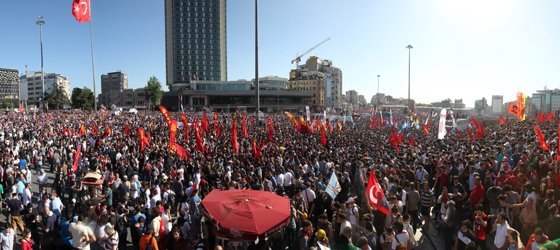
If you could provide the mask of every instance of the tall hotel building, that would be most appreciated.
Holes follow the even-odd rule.
[[[166,82],[172,92],[187,87],[191,81],[227,81],[227,56],[226,13],[226,0],[165,0],[165,21],[166,43]]]

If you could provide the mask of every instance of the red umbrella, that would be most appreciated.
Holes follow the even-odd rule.
[[[244,190],[213,190],[202,200],[202,204],[208,217],[210,218],[216,227],[216,233],[219,238],[241,241],[246,240],[253,241],[260,237],[267,237],[282,229],[288,224],[290,215],[290,202],[288,199],[266,191]]]

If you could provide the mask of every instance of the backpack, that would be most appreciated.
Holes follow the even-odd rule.
[[[153,235],[149,238],[151,239],[147,242],[149,243],[147,244],[145,249],[148,250],[153,250],[155,249],[152,243],[153,237],[154,239]]]

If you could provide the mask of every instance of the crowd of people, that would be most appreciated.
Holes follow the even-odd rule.
[[[183,157],[170,151],[168,126],[159,112],[113,115],[76,111],[56,111],[47,113],[7,113],[0,115],[0,193],[3,198],[0,240],[0,249],[116,249],[299,249],[536,249],[560,236],[560,170],[558,153],[559,143],[557,121],[538,123],[550,150],[544,150],[533,129],[535,121],[513,122],[501,125],[491,120],[483,121],[485,136],[474,138],[454,127],[442,141],[436,138],[436,126],[428,122],[427,132],[417,126],[402,126],[409,118],[395,114],[394,126],[405,139],[400,141],[397,149],[387,141],[391,131],[391,125],[371,126],[370,116],[356,117],[350,122],[322,121],[325,135],[316,131],[301,133],[284,114],[266,114],[267,119],[260,120],[250,115],[246,120],[247,138],[239,125],[239,152],[232,147],[231,122],[246,118],[237,113],[221,113],[204,129],[201,113],[186,113],[188,125],[179,125],[176,142],[188,151],[189,156]],[[238,242],[219,239],[214,234],[215,225],[205,217],[201,202],[212,189],[248,189],[269,191],[291,199],[291,213],[288,225],[278,233],[255,242]],[[370,173],[374,173],[386,196],[387,214],[371,205],[364,194]],[[337,176],[341,188],[334,198],[324,192],[332,174]],[[261,155],[255,155],[253,146],[264,144]],[[138,128],[144,129],[147,144],[140,139]],[[178,113],[171,113],[173,119],[180,120]],[[198,145],[197,132],[204,144]],[[274,129],[270,136],[270,121]]]

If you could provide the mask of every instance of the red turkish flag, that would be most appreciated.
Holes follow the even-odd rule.
[[[82,23],[91,21],[90,2],[90,0],[74,0],[72,4],[72,14],[78,22]]]
[[[370,173],[367,189],[366,187],[366,197],[370,205],[386,215],[389,214],[388,204],[383,191],[380,185],[374,175],[372,170]]]
[[[500,125],[504,125],[505,123],[505,122],[502,116],[500,116],[499,123]]]

